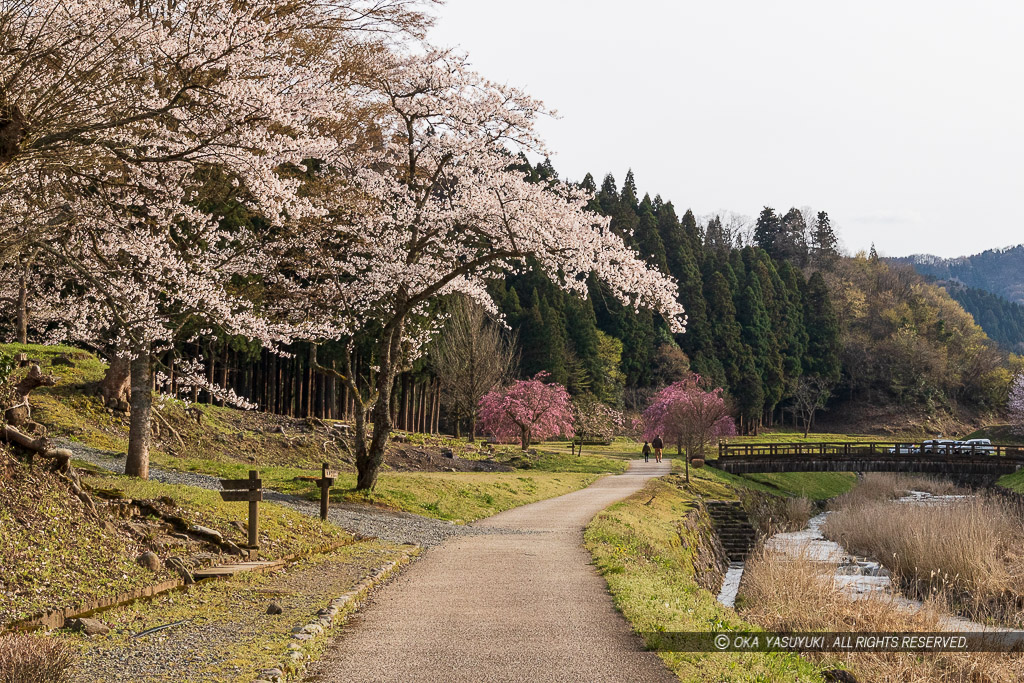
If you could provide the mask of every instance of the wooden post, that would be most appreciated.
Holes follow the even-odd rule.
[[[258,500],[249,500],[248,546],[252,549],[258,552],[259,547],[258,534]],[[250,487],[256,489],[260,488],[258,471],[250,469],[249,474]]]
[[[322,476],[318,483],[321,489],[320,512],[320,519],[323,521],[327,520],[329,507],[329,489],[333,484],[339,473],[335,470],[328,469],[328,463],[324,462],[322,465]]]
[[[328,515],[329,495],[329,489],[330,485],[327,478],[327,470],[328,466],[325,461],[322,465],[322,475],[320,483],[321,492],[320,509],[320,517],[322,521],[326,520]]]

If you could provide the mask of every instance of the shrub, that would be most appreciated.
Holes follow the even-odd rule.
[[[18,634],[0,635],[0,683],[70,683],[73,658],[72,652],[68,645],[61,641],[46,637]]]

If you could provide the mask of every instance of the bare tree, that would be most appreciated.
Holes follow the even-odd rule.
[[[817,375],[804,375],[799,378],[797,386],[793,396],[795,410],[803,422],[804,428],[804,437],[807,436],[817,410],[823,408],[831,395],[832,383]]]
[[[460,295],[454,302],[449,319],[433,345],[431,354],[442,388],[442,398],[455,416],[457,436],[461,419],[469,417],[470,423],[470,442],[475,439],[479,400],[490,390],[509,377],[518,362],[514,337],[504,332],[499,325],[488,319],[488,315],[480,305]]]

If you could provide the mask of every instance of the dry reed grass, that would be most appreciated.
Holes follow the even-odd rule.
[[[865,473],[853,489],[831,500],[828,507],[831,511],[859,505],[868,502],[878,502],[892,500],[908,494],[911,490],[927,492],[936,495],[950,495],[967,493],[948,480],[913,474]]]
[[[767,537],[777,533],[797,531],[806,527],[809,520],[814,514],[814,504],[810,499],[802,497],[782,497],[754,492],[748,492],[743,498],[744,507],[750,519],[761,535]]]
[[[45,637],[22,634],[0,634],[0,683],[70,683],[73,654],[68,645],[61,641]]]
[[[1024,624],[1024,553],[1021,549],[1021,540],[1024,536],[1024,516],[1017,505],[1003,499],[980,496],[929,505],[903,504],[864,499],[830,515],[822,530],[826,537],[839,543],[850,552],[870,556],[882,563],[897,577],[902,587],[916,597],[923,598],[939,592],[948,596],[957,611],[975,620],[994,619],[1013,626]]]
[[[942,630],[943,595],[935,595],[919,612],[909,612],[896,603],[891,595],[874,594],[855,600],[850,599],[836,583],[834,577],[835,565],[812,560],[805,556],[793,557],[761,549],[755,553],[745,568],[741,590],[744,617],[770,631],[899,632],[934,632]],[[1024,680],[1024,656],[999,653],[940,653],[859,652],[839,654],[806,654],[826,668],[841,664],[852,671],[860,682],[885,683],[1009,683]]]

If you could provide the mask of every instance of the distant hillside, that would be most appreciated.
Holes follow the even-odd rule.
[[[976,255],[950,259],[945,259],[930,255],[923,254],[887,259],[892,262],[909,264],[923,275],[928,275],[943,280],[955,280],[969,287],[980,289],[999,295],[1015,303],[1024,304],[1024,244],[1009,248],[988,250]]]
[[[981,289],[966,286],[954,281],[938,282],[966,311],[972,315],[988,336],[1005,349],[1020,354],[1024,354],[1024,305],[1012,302],[1000,296]]]

